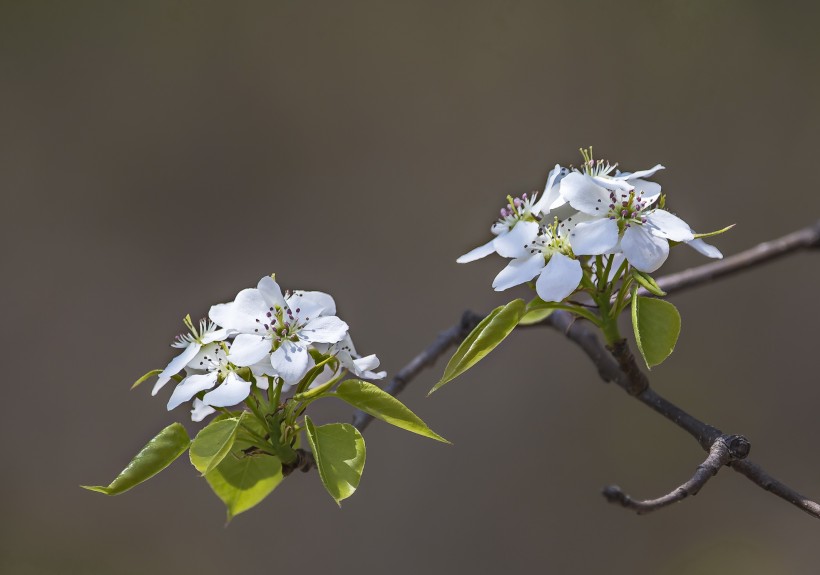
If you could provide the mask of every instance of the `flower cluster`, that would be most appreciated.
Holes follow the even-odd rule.
[[[178,381],[166,407],[170,410],[193,399],[192,419],[199,422],[218,408],[236,405],[247,399],[254,384],[265,391],[276,385],[286,390],[301,383],[311,373],[309,385],[314,386],[330,381],[343,369],[363,379],[381,379],[386,372],[374,372],[380,363],[376,355],[358,356],[348,333],[348,325],[337,316],[335,303],[331,295],[316,291],[284,292],[271,276],[261,278],[256,288],[242,290],[232,302],[211,306],[208,320],[202,320],[197,328],[188,317],[185,321],[190,333],[179,336],[172,346],[184,349],[159,375],[151,394],[156,395],[172,378]],[[316,374],[317,358],[325,365]]]
[[[537,295],[546,302],[561,302],[578,289],[588,271],[587,278],[595,274],[593,256],[608,256],[610,272],[615,272],[624,258],[634,270],[650,273],[658,269],[667,259],[671,242],[684,243],[710,258],[722,258],[721,252],[701,239],[691,228],[680,218],[664,209],[665,201],[660,184],[647,180],[664,167],[660,165],[638,172],[620,172],[615,164],[593,158],[591,149],[582,151],[584,161],[581,167],[568,169],[557,165],[551,170],[543,193],[508,198],[508,203],[490,229],[495,237],[489,242],[458,258],[458,263],[466,263],[496,253],[511,260],[493,281],[494,290],[500,291],[534,280]]]

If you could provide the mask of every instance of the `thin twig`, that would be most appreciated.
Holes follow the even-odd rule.
[[[665,507],[697,494],[704,485],[725,465],[745,457],[748,453],[749,443],[741,436],[721,436],[713,442],[706,459],[696,470],[693,476],[686,482],[668,494],[653,500],[635,500],[625,493],[619,487],[614,485],[604,488],[603,493],[608,502],[619,504],[640,514],[648,513]]]

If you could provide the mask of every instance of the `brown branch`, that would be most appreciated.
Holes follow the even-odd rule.
[[[778,258],[806,249],[820,249],[820,219],[813,224],[779,238],[759,244],[752,248],[720,260],[656,279],[662,291],[669,293],[681,291],[713,280],[744,271]],[[641,290],[640,294],[645,295],[645,290]]]
[[[619,504],[640,514],[648,513],[662,508],[697,494],[704,485],[724,466],[734,461],[745,458],[749,450],[749,443],[743,436],[721,436],[713,444],[706,459],[696,470],[692,478],[668,494],[653,500],[635,500],[625,493],[619,487],[614,485],[604,488],[603,493],[608,502]]]

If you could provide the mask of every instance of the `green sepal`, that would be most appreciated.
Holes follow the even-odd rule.
[[[694,234],[694,238],[698,239],[701,238],[705,238],[714,236],[722,234],[732,229],[737,224],[732,224],[724,228],[716,231],[704,233],[698,233]]]
[[[660,287],[654,279],[647,273],[638,270],[632,267],[631,272],[633,277],[641,286],[654,295],[659,296],[663,296],[668,295]]]
[[[636,342],[648,368],[658,365],[664,361],[673,351],[681,330],[681,317],[675,306],[670,303],[660,299],[638,296],[633,293],[632,304],[632,322]]]
[[[476,327],[462,343],[447,365],[440,381],[430,390],[429,395],[470,368],[477,363],[505,339],[514,329],[518,324],[525,312],[526,304],[522,299],[517,299],[495,309],[483,320]]]
[[[147,443],[145,447],[135,456],[124,470],[107,486],[80,486],[86,489],[109,495],[117,495],[124,492],[149,479],[164,469],[188,449],[191,442],[186,430],[180,423],[173,423],[164,429]]]
[[[237,515],[252,508],[263,500],[283,481],[281,461],[276,457],[267,453],[249,452],[255,447],[259,447],[252,439],[245,437],[240,429],[230,451],[213,470],[204,475],[213,492],[222,500],[226,507],[228,522]],[[242,425],[248,425],[258,434],[263,436],[266,432],[261,423],[252,417],[244,417]]]
[[[365,463],[366,453],[364,439],[356,428],[350,424],[332,423],[316,427],[307,415],[305,421],[305,429],[317,466],[322,481],[326,489],[337,504],[341,505],[341,501],[351,496],[358,487]]]
[[[380,388],[368,382],[355,379],[349,379],[342,382],[336,391],[335,395],[356,408],[376,418],[403,429],[429,438],[449,444],[450,442],[434,432],[417,416],[399,400]]]
[[[237,417],[214,420],[201,430],[192,441],[189,452],[189,457],[192,464],[201,474],[205,475],[215,469],[231,450],[237,438],[238,432],[245,418],[245,411]]]

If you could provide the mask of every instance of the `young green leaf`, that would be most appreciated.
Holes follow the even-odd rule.
[[[200,431],[193,440],[190,447],[189,455],[192,465],[203,475],[209,473],[220,463],[231,450],[236,439],[238,431],[244,418],[244,413],[238,417],[213,421]]]
[[[555,305],[551,302],[546,302],[537,297],[530,302],[526,306],[523,316],[519,321],[519,325],[530,325],[538,323],[544,320],[552,314],[556,309]]]
[[[190,439],[184,427],[179,423],[173,423],[164,429],[152,439],[148,443],[132,460],[124,470],[107,486],[80,486],[86,489],[110,495],[116,495],[124,492],[147,480],[168,466],[190,446]]]
[[[483,320],[477,326],[464,341],[450,360],[440,381],[430,390],[429,395],[470,368],[483,358],[507,337],[518,324],[525,311],[526,305],[524,301],[519,298],[503,306],[496,308]]]
[[[273,455],[263,454],[248,454],[244,452],[255,445],[252,441],[244,438],[240,430],[230,451],[217,466],[205,475],[205,479],[214,492],[226,505],[228,522],[237,515],[252,508],[263,500],[279,485],[283,479],[280,460]],[[257,434],[265,434],[261,424],[252,417],[244,418],[243,425],[249,425]]]
[[[635,338],[639,349],[648,367],[650,368],[663,362],[673,351],[681,329],[681,317],[674,305],[663,300],[633,295],[632,304],[632,321]]]
[[[341,501],[352,495],[358,487],[365,463],[365,446],[364,439],[356,428],[350,424],[333,423],[316,427],[306,415],[305,420],[305,427],[308,439],[315,457],[320,477],[327,491],[339,505]]]
[[[158,369],[152,370],[147,373],[141,377],[132,385],[130,389],[134,389],[141,384],[152,377],[160,374],[164,370]]]
[[[393,425],[411,432],[446,443],[451,443],[434,432],[418,417],[399,400],[375,385],[364,381],[349,378],[341,383],[336,392],[336,396],[364,412]]]
[[[649,274],[632,268],[631,272],[633,277],[641,286],[654,295],[659,296],[665,296],[666,294]]]
[[[733,228],[737,224],[732,224],[720,230],[710,232],[697,234],[693,234],[696,239],[700,238],[704,238],[711,237],[722,234],[728,231]]]

